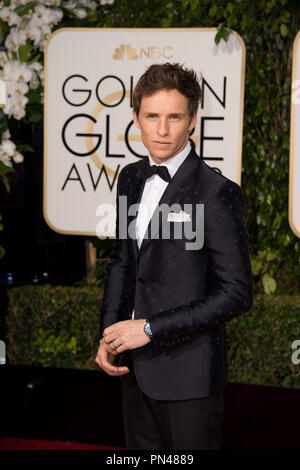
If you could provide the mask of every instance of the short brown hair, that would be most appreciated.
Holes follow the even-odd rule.
[[[172,64],[168,63],[162,64],[152,64],[140,78],[137,83],[133,93],[133,109],[138,117],[143,96],[150,96],[163,89],[171,90],[176,89],[184,96],[187,98],[189,112],[191,119],[197,112],[201,97],[201,88],[196,73],[192,70],[188,69],[177,63]]]

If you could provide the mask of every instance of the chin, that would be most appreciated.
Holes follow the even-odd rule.
[[[151,159],[156,160],[160,162],[163,162],[171,158],[171,155],[159,156],[156,155],[151,157],[153,158]]]

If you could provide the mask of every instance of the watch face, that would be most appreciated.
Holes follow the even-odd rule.
[[[144,330],[145,332],[148,336],[152,336],[152,334],[150,326],[148,322],[146,322],[144,326]]]

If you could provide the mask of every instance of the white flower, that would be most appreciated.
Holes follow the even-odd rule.
[[[7,7],[3,7],[5,8],[1,8],[0,13],[0,18],[11,26],[20,24],[21,20],[21,19],[17,14],[12,11]]]
[[[82,9],[75,9],[74,12],[75,16],[76,16],[81,19],[85,18],[87,15],[86,11],[85,10],[81,8]]]
[[[42,38],[42,32],[40,28],[38,27],[30,26],[28,27],[29,37],[33,42],[35,47],[39,47],[38,46]]]
[[[0,67],[4,67],[4,65],[8,62],[8,58],[7,54],[3,51],[0,51]]]
[[[33,72],[33,70],[24,63],[23,63],[16,61],[11,61],[6,64],[5,65],[3,69],[4,73],[4,78],[9,81],[12,82],[10,81],[18,82],[16,81],[25,82],[30,82],[32,78]]]
[[[8,155],[4,155],[1,150],[1,145],[0,147],[0,161],[6,166],[12,167],[12,163],[11,159]]]
[[[40,5],[35,6],[34,12],[38,17],[42,17],[45,13],[49,11],[50,10],[45,7],[45,6],[40,4]]]
[[[16,149],[16,147],[14,143],[12,141],[8,140],[4,140],[3,142],[2,140],[2,146],[1,144],[2,149],[1,149],[4,155],[9,155],[7,156],[12,157]]]
[[[91,0],[86,0],[84,3],[85,6],[94,10],[96,10],[97,6],[97,3],[95,1]]]
[[[64,8],[66,8],[66,9],[71,11],[71,10],[75,9],[76,5],[76,2],[68,1],[70,2],[68,2],[64,4]]]
[[[31,68],[38,73],[43,70],[43,66],[38,62],[34,62],[30,64],[29,67]]]
[[[5,81],[0,78],[0,107],[4,107],[5,103],[6,103],[7,89]]]
[[[60,0],[44,0],[39,2],[47,6],[61,6],[62,1]]]
[[[2,139],[5,140],[11,139],[9,138],[11,137],[10,132],[8,128],[6,131],[5,130],[2,136]]]
[[[12,99],[7,99],[5,105],[4,110],[3,108],[4,113],[10,117],[13,113],[13,104],[11,100]]]
[[[12,160],[16,163],[21,163],[24,159],[22,154],[16,150],[16,146],[10,139],[10,134],[8,129],[3,133],[2,138],[2,142],[0,145],[0,161],[6,165],[11,167],[12,165]]]
[[[24,116],[25,118],[26,113],[24,108],[20,106],[15,108],[12,115],[13,115],[13,117],[17,120],[21,120]]]
[[[42,84],[44,84],[44,70],[43,70],[39,73],[39,77],[40,79]]]
[[[15,151],[12,157],[14,162],[17,163],[22,163],[24,161],[24,157],[23,156],[20,152],[16,151]]]
[[[27,35],[25,30],[19,29],[15,27],[10,30],[10,32],[5,41],[5,45],[8,50],[13,52],[17,52],[20,46],[26,43],[26,42],[28,35]]]
[[[39,87],[39,83],[40,83],[38,79],[37,73],[35,72],[33,72],[33,75],[31,80],[29,84],[30,89],[35,89]]]
[[[27,97],[21,94],[8,94],[7,100],[5,106],[3,110],[5,114],[9,117],[13,116],[14,118],[18,120],[22,119],[25,115],[26,114],[25,109],[25,107],[28,101]]]
[[[43,5],[37,5],[34,10],[34,14],[31,21],[34,20],[38,19],[39,20],[41,25],[45,23],[49,25],[52,24],[56,24],[62,19],[63,15],[63,14],[62,10],[57,9],[47,8]]]
[[[7,93],[9,96],[16,95],[24,95],[28,92],[29,88],[27,84],[24,82],[17,82],[10,81],[7,85]]]
[[[43,50],[46,41],[49,36],[54,25],[58,24],[63,19],[63,10],[56,8],[52,8],[52,5],[59,5],[63,2],[56,0],[46,1],[48,2],[40,2],[31,10],[27,14],[20,17],[13,12],[12,13],[18,17],[17,25],[12,28],[6,38],[5,45],[8,50],[9,51],[18,53],[19,45],[24,45],[28,39],[32,41],[35,48]],[[14,3],[18,5],[28,3],[29,0],[20,0]],[[3,10],[7,17],[7,13],[11,10],[8,8],[0,10],[3,17]],[[51,5],[51,8],[48,8],[47,5]],[[15,6],[10,5],[10,7],[15,8]]]

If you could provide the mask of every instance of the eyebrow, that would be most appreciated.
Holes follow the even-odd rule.
[[[185,113],[181,112],[172,112],[167,115],[169,116],[173,116],[175,115],[180,116],[184,116]],[[144,114],[149,115],[147,114],[155,115],[159,115],[159,113],[158,112],[144,111]]]

